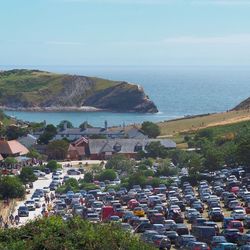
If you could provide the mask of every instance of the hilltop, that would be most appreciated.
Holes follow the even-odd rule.
[[[235,107],[232,109],[237,111],[242,110],[249,110],[250,108],[250,97],[246,99],[239,104]]]
[[[87,111],[91,111],[104,110],[118,112],[131,112],[154,113],[158,112],[156,105],[152,102],[141,87],[137,85],[121,81],[113,81],[105,79],[93,77],[53,73],[39,70],[33,70],[18,69],[0,72],[0,108],[7,110],[42,111],[68,111],[72,110]]]

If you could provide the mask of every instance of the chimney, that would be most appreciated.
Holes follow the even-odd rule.
[[[67,122],[65,120],[64,125],[64,130],[68,129],[67,128]]]

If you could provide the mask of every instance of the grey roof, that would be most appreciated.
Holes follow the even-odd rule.
[[[37,139],[34,135],[28,134],[25,136],[21,137],[17,139],[21,144],[28,148],[29,148],[37,143]]]
[[[68,128],[64,130],[58,131],[57,135],[100,135],[114,135],[123,133],[122,131],[118,131],[106,130],[104,128],[94,127],[92,128],[87,128],[83,130],[84,129],[78,128]]]
[[[135,128],[132,128],[128,130],[127,129],[126,133],[129,138],[145,139],[149,137],[148,136],[143,134],[139,129]]]
[[[121,145],[121,149],[118,153],[135,153],[135,147],[139,145],[143,146],[142,147],[142,150],[145,150],[145,148],[149,143],[153,141],[157,141],[161,142],[161,144],[167,148],[175,148],[176,145],[172,140],[166,139],[119,139],[89,139],[89,146],[90,154],[99,154],[105,152],[115,152],[114,146],[118,144],[119,145]]]

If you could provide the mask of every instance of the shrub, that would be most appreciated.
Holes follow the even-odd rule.
[[[114,170],[112,169],[107,169],[103,171],[102,171],[98,179],[99,181],[103,181],[108,180],[112,181],[116,178],[116,174]]]
[[[37,180],[37,178],[34,173],[32,168],[28,167],[23,167],[19,176],[20,180],[25,184],[29,183],[30,182],[35,182],[33,181]]]
[[[155,248],[142,242],[139,238],[132,235],[128,232],[123,231],[118,224],[94,224],[76,217],[69,221],[63,221],[63,219],[59,217],[49,217],[51,218],[41,219],[31,222],[24,226],[19,228],[13,228],[0,231],[0,249],[13,249],[24,250],[43,249],[52,250],[65,249],[69,250],[80,249],[96,250],[103,249],[111,249],[115,250],[126,249],[135,249],[150,250]]]
[[[0,179],[0,197],[5,199],[6,198],[20,198],[24,197],[25,193],[25,189],[18,177],[12,176],[1,176]]]

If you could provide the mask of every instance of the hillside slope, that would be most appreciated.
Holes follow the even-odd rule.
[[[73,75],[59,74],[36,70],[11,70],[0,72],[0,106],[2,109],[15,110],[29,110],[33,111],[40,110],[49,111],[58,110],[62,111],[67,110],[74,110],[91,111],[96,109],[123,112],[149,112],[153,113],[158,112],[157,108],[153,102],[146,96],[142,88],[136,85],[124,82],[107,80],[99,78]],[[93,108],[85,108],[89,106]]]
[[[237,111],[240,110],[249,110],[250,108],[250,97],[248,98],[247,99],[243,101],[235,107],[232,109]]]

